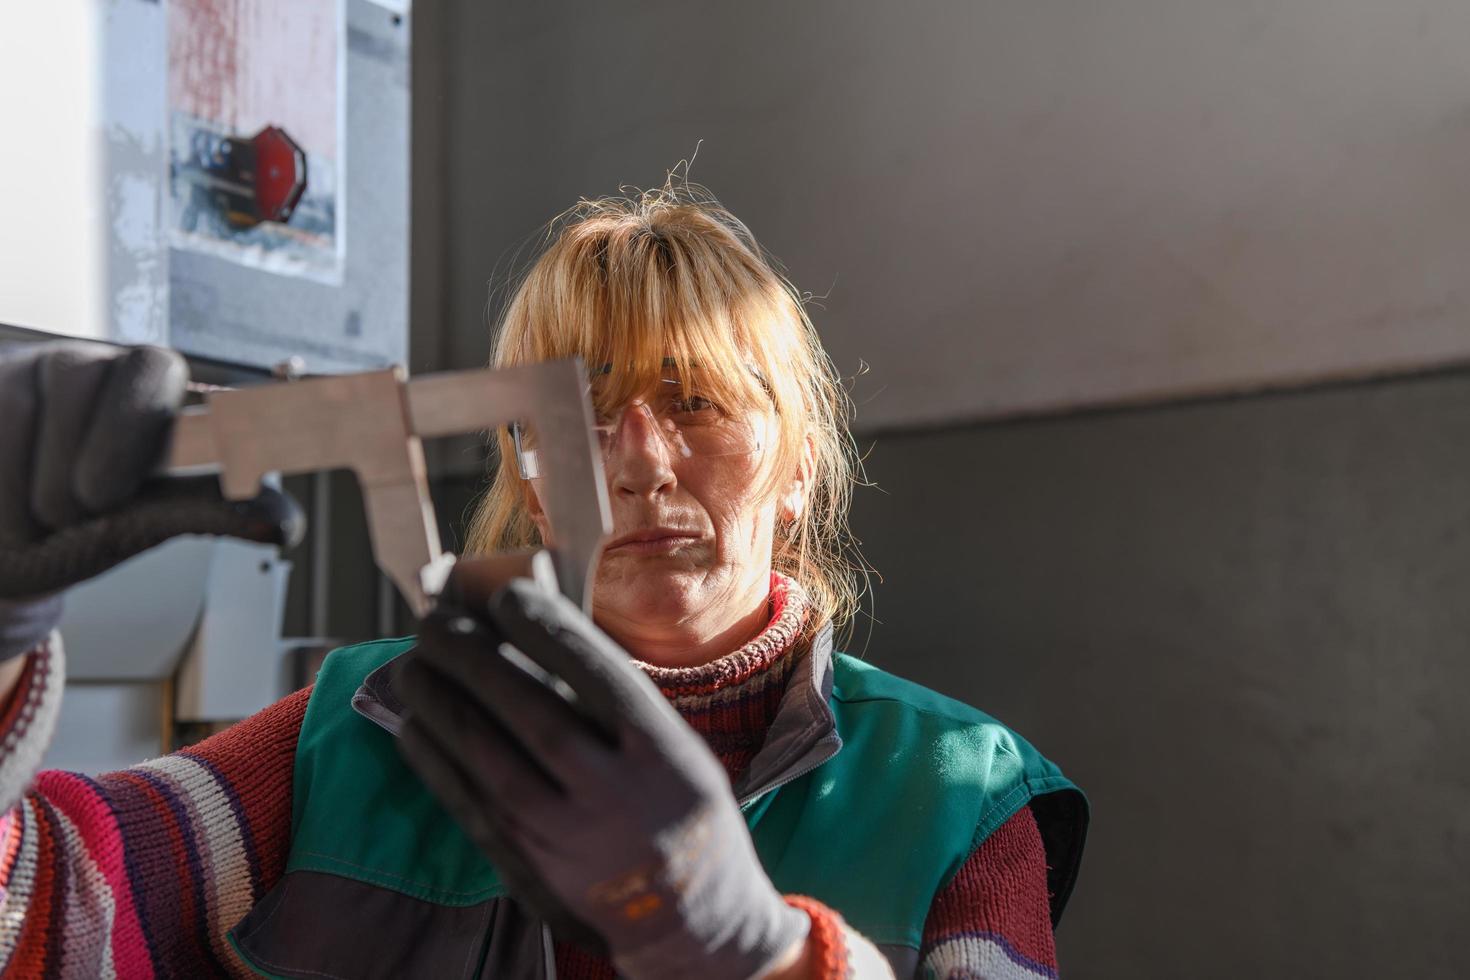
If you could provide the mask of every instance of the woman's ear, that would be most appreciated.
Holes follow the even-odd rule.
[[[778,502],[778,516],[783,523],[792,524],[799,520],[804,513],[815,470],[815,443],[809,434],[804,440],[802,458],[796,474]]]

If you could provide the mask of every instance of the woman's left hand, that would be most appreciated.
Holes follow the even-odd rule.
[[[400,694],[409,711],[399,742],[406,760],[490,859],[515,896],[553,922],[580,924],[603,941],[620,973],[637,978],[703,977],[707,980],[741,980],[762,974],[806,937],[807,917],[786,904],[764,873],[720,762],[621,648],[564,597],[526,579],[518,579],[470,609],[444,605],[424,620],[416,650],[402,674]]]

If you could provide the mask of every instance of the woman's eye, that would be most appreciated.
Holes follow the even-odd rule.
[[[723,414],[718,405],[709,399],[702,396],[688,396],[674,401],[671,407],[676,414],[705,416]]]

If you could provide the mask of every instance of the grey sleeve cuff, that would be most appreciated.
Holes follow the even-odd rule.
[[[0,661],[8,660],[39,647],[60,621],[63,601],[61,592],[48,596],[19,599],[0,599]]]

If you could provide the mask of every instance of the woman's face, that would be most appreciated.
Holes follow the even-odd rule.
[[[773,493],[769,476],[771,455],[760,450],[724,455],[683,454],[668,444],[652,414],[633,404],[622,408],[607,447],[606,474],[614,524],[593,583],[593,616],[598,624],[637,657],[674,666],[687,654],[690,662],[702,662],[737,646],[764,623],[777,516],[792,519],[802,506],[800,480]],[[748,419],[758,445],[767,445],[776,432],[774,413],[766,412]],[[535,494],[537,481],[531,481],[531,511],[545,539],[555,541]]]

